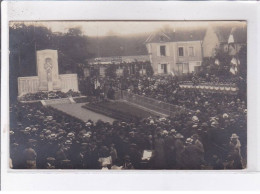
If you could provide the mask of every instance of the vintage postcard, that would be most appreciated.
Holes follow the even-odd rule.
[[[89,169],[112,170],[217,170],[243,169],[247,167],[247,21],[16,21],[10,21],[9,26],[9,67],[10,113],[10,169]]]

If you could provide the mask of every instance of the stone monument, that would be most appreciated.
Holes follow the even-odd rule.
[[[37,59],[37,76],[23,77],[19,77],[18,80],[18,94],[19,96],[23,95],[27,93],[33,93],[41,91],[45,92],[54,91],[59,91],[66,92],[70,90],[77,91],[78,91],[78,85],[77,74],[59,74],[58,65],[58,54],[57,50],[53,50],[47,49],[49,50],[43,50],[37,51],[36,55]]]
[[[57,50],[40,50],[42,51],[37,51],[37,71],[39,79],[39,90],[42,91],[48,91],[59,90],[61,89],[61,85],[59,77],[58,66],[58,55]]]

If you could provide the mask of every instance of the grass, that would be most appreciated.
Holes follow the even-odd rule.
[[[143,119],[141,118],[146,118],[152,115],[154,115],[153,114],[140,108],[122,101],[102,101],[104,102],[90,103],[85,105],[82,107],[105,115],[116,119],[129,121]]]

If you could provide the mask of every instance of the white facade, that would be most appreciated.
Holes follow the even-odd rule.
[[[196,66],[197,67],[201,66],[202,58],[202,41],[189,41],[185,42],[171,42],[149,43],[146,44],[150,59],[150,61],[154,71],[154,74],[170,74],[179,75],[187,73],[191,73],[197,70]]]

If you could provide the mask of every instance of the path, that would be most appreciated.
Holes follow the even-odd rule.
[[[53,107],[59,110],[71,115],[80,119],[84,121],[88,121],[89,119],[95,122],[96,122],[99,120],[101,120],[105,122],[109,122],[111,123],[116,119],[111,118],[101,114],[93,112],[93,111],[83,108],[81,107],[86,103],[77,103],[75,104],[56,104],[50,105]]]

